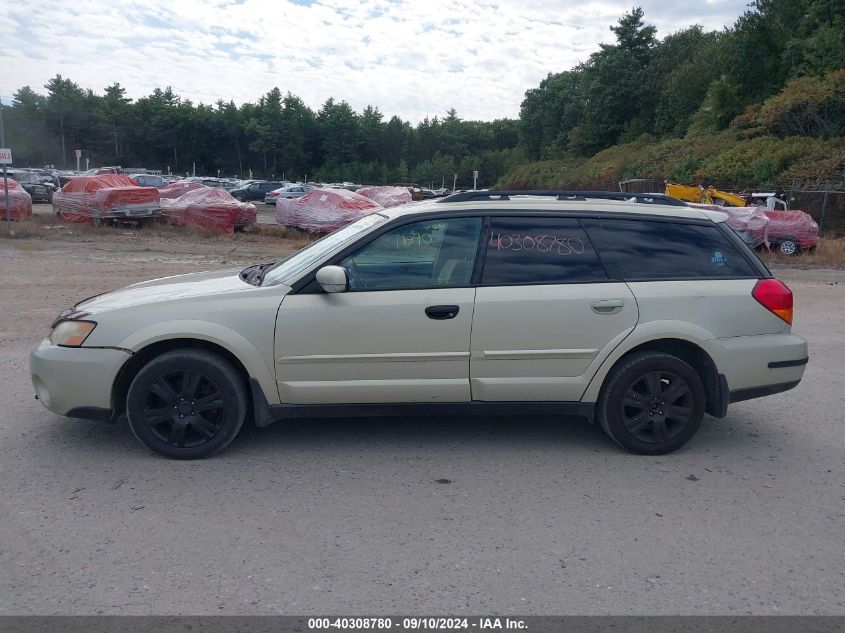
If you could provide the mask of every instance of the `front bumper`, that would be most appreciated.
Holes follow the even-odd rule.
[[[30,352],[30,372],[37,399],[49,410],[57,414],[75,417],[105,417],[103,411],[111,411],[112,387],[120,369],[131,356],[131,351],[112,348],[60,347],[51,344],[47,338]]]
[[[128,219],[153,218],[161,216],[161,208],[157,205],[125,205],[111,208],[100,216],[103,219]]]

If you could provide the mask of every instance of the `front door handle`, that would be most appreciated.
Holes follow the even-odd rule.
[[[597,314],[601,314],[605,315],[618,313],[623,309],[625,301],[621,299],[612,299],[610,300],[599,300],[591,303],[591,309]]]
[[[436,305],[425,308],[425,314],[430,318],[436,320],[445,320],[454,318],[459,313],[459,306],[455,305]]]

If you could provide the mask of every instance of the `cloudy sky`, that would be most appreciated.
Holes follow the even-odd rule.
[[[608,29],[634,2],[610,0],[574,2],[546,0],[499,0],[472,2],[461,0],[169,0],[28,0],[5,3],[0,15],[0,96],[6,104],[16,89],[27,84],[42,92],[45,81],[58,73],[100,93],[109,83],[120,82],[134,99],[148,94],[156,87],[172,86],[181,97],[206,103],[232,99],[238,104],[255,99],[275,86],[298,95],[315,109],[330,96],[348,101],[357,111],[372,103],[384,113],[415,121],[455,108],[464,119],[488,119],[516,116],[525,90],[535,86],[549,73],[569,69],[614,36]],[[660,37],[696,22],[712,30],[733,24],[749,0],[643,0],[646,21],[657,26]]]

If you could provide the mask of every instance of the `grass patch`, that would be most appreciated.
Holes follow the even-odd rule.
[[[293,248],[298,248],[312,242],[315,237],[303,231],[275,225],[255,225],[233,235],[211,228],[192,226],[176,226],[158,222],[139,225],[129,224],[115,226],[107,225],[97,227],[87,223],[73,223],[65,222],[55,217],[43,215],[33,215],[30,219],[11,223],[8,227],[6,222],[0,223],[0,238],[15,239],[30,239],[34,238],[55,239],[73,239],[77,241],[124,240],[134,240],[147,238],[219,244],[270,243],[287,242]]]
[[[822,268],[845,269],[845,238],[829,238],[821,237],[815,250],[796,256],[788,256],[775,252],[768,252],[764,251],[760,253],[761,259],[768,265],[787,268]]]

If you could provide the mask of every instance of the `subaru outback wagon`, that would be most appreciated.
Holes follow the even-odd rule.
[[[38,400],[52,412],[72,417],[117,421],[125,415],[135,435],[147,448],[172,458],[202,458],[225,448],[248,419],[262,427],[280,419],[312,416],[545,414],[584,417],[597,422],[621,447],[639,454],[663,454],[683,446],[698,430],[705,413],[724,418],[730,403],[786,391],[800,383],[808,358],[806,341],[791,333],[793,296],[725,224],[725,214],[688,207],[656,195],[542,192],[467,192],[371,214],[309,245],[283,261],[234,270],[183,275],[139,283],[83,301],[57,316],[47,338],[31,353],[31,374]]]

